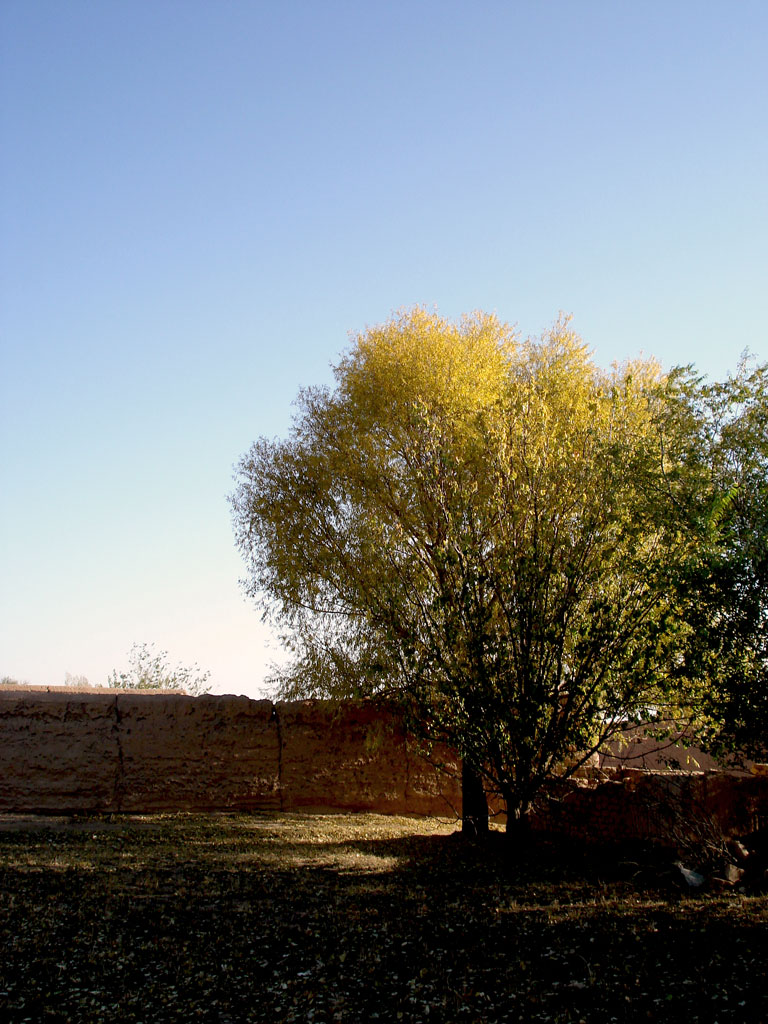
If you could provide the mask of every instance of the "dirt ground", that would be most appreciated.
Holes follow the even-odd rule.
[[[768,896],[759,891],[688,891],[664,854],[646,849],[598,850],[541,841],[517,850],[498,832],[482,845],[468,844],[456,834],[456,821],[362,815],[274,814],[79,817],[0,816],[0,1019],[10,1022],[217,1022],[491,1022],[514,1021],[600,1022],[671,1021],[750,1024],[768,1020]]]

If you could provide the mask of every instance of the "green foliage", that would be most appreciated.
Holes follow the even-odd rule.
[[[668,701],[668,667],[674,620],[667,575],[688,558],[688,536],[658,513],[662,490],[657,426],[664,383],[656,363],[639,362],[601,371],[563,318],[543,338],[522,342],[492,315],[476,314],[454,324],[417,308],[359,336],[335,369],[336,389],[302,391],[288,440],[259,440],[242,460],[232,504],[236,540],[249,568],[245,588],[280,626],[295,659],[279,679],[286,694],[385,695],[400,702],[426,741],[445,740],[503,796],[512,819],[524,814],[544,781],[554,773],[571,772],[632,717]]]
[[[718,755],[743,754],[759,759],[768,756],[768,455],[768,367],[743,358],[735,375],[720,383],[708,383],[682,369],[670,379],[665,436],[685,438],[669,488],[687,529],[699,539],[695,553],[673,580],[687,630],[681,637],[676,672],[698,717],[700,742]]]
[[[169,663],[166,651],[155,652],[154,645],[144,643],[132,645],[128,656],[129,670],[119,673],[115,669],[108,678],[108,686],[113,688],[143,690],[158,689],[183,692],[195,696],[208,692],[210,672],[201,672],[197,664],[191,667],[180,665],[173,666]]]

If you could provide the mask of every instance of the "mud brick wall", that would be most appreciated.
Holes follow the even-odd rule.
[[[145,812],[179,809],[278,807],[278,738],[269,701],[254,701],[241,697],[222,698],[109,691],[84,693],[53,690],[48,692],[0,691],[0,811],[56,812],[107,811]]]
[[[460,805],[455,757],[452,762],[454,778],[438,770],[415,753],[393,716],[366,703],[339,705],[316,701],[275,704],[236,696],[187,697],[179,694],[120,691],[68,691],[59,688],[48,690],[0,690],[0,813],[150,812],[184,810],[334,809],[427,814],[452,814]]]
[[[435,752],[448,770],[442,770],[418,755],[395,716],[364,702],[351,702],[339,705],[318,701],[277,703],[274,707],[275,722],[279,725],[281,742],[280,787],[283,809],[324,809],[365,810],[401,814],[452,815],[460,813],[459,763],[454,755],[444,750]]]
[[[437,752],[444,768],[439,769],[419,756],[395,715],[365,702],[332,703],[319,701],[275,703],[233,696],[188,697],[177,693],[26,689],[0,689],[0,813],[65,813],[236,810],[336,810],[452,816],[460,813],[459,763],[448,751]],[[728,835],[743,835],[768,825],[768,777],[710,772],[663,772],[613,767],[589,770],[579,779],[553,780],[536,809],[532,823],[535,828],[586,839],[672,838],[683,829],[696,832],[718,827]]]
[[[715,771],[699,772],[670,771],[658,772],[621,768],[594,772],[584,779],[552,780],[546,796],[536,807],[534,827],[557,834],[597,840],[653,840],[668,843],[691,838],[742,837],[768,826],[768,777]]]

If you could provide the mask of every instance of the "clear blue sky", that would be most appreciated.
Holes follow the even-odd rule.
[[[349,334],[416,303],[449,315],[484,308],[536,335],[566,310],[602,365],[643,351],[668,365],[692,362],[715,379],[734,369],[742,348],[768,359],[768,5],[762,0],[616,2],[612,0],[383,1],[5,0],[0,6],[0,344],[0,533],[0,673],[41,684],[62,682],[66,671],[102,684],[136,641],[153,642],[176,660],[210,669],[216,691],[258,694],[270,653],[258,614],[242,598],[227,503],[234,463],[258,435],[283,435],[299,386],[325,382]]]

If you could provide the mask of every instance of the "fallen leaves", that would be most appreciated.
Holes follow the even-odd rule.
[[[356,1024],[366,1020],[425,1022],[628,1022],[642,1019],[735,1022],[768,1018],[764,978],[768,900],[765,896],[703,896],[658,890],[612,875],[605,865],[548,847],[516,856],[497,835],[487,846],[471,847],[453,835],[453,823],[362,815],[263,815],[159,816],[35,824],[35,829],[0,829],[0,1017],[7,1022],[99,1022],[239,1024],[264,1021]]]

